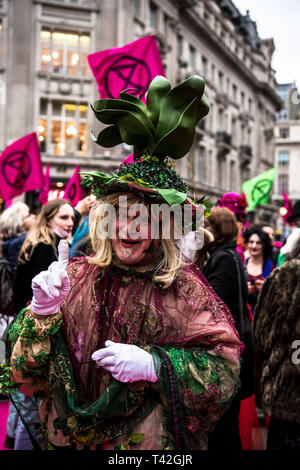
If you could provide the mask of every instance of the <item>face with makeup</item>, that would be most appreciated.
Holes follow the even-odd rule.
[[[263,255],[263,246],[262,242],[260,238],[257,234],[254,233],[249,239],[248,244],[248,251],[251,257],[262,257]]]
[[[59,237],[63,238],[67,238],[71,235],[74,223],[74,211],[72,207],[68,204],[63,204],[58,211],[50,221],[49,224],[54,233],[56,233]]]
[[[117,212],[115,227],[115,236],[112,240],[112,247],[115,254],[120,261],[125,264],[130,265],[140,266],[149,264],[154,258],[161,240],[158,239],[151,239],[151,222],[149,210],[137,211],[131,216],[132,211],[128,209],[127,213],[119,210]]]

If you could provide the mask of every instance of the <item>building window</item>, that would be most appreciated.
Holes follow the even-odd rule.
[[[249,113],[252,113],[252,100],[250,97],[248,100],[248,109]]]
[[[279,129],[279,137],[285,139],[283,138],[288,138],[289,136],[289,128],[287,127],[282,127],[280,128]]]
[[[224,119],[223,113],[223,109],[218,109],[217,120],[217,130],[218,132],[222,132],[223,130],[223,117]]]
[[[212,84],[215,84],[215,66],[213,63],[211,66],[211,78]]]
[[[204,57],[202,57],[202,73],[203,77],[206,77],[207,73],[207,59]]]
[[[234,102],[236,102],[237,94],[237,87],[234,83],[232,86],[232,98]]]
[[[280,151],[278,154],[278,166],[281,167],[287,167],[289,164],[289,152],[287,151]]]
[[[204,182],[205,180],[205,170],[204,151],[204,146],[203,148],[202,146],[198,148],[197,156],[198,160],[197,164],[198,170],[198,182]]]
[[[178,35],[177,38],[177,52],[178,58],[182,58],[183,52],[183,37],[180,35]]]
[[[241,92],[241,108],[244,108],[245,104],[245,96],[244,92]]]
[[[234,161],[230,161],[230,189],[231,191],[235,191],[236,189],[236,166]]]
[[[2,62],[2,21],[0,18],[0,65]]]
[[[93,1],[91,0],[49,0],[52,1],[54,3],[61,3],[73,5],[84,5],[89,4]]]
[[[150,28],[152,29],[156,29],[157,27],[157,15],[158,9],[156,5],[155,5],[151,2],[149,6],[149,20]]]
[[[278,191],[280,194],[284,191],[287,195],[289,191],[288,185],[289,187],[289,182],[288,175],[284,174],[279,174],[278,177]]]
[[[82,156],[86,156],[87,128],[87,117],[88,103],[83,103],[63,102],[54,100],[40,99],[40,117],[38,125],[38,137],[40,144],[41,151],[60,156],[68,154]]]
[[[86,76],[88,73],[88,69],[87,56],[90,50],[90,36],[85,33],[81,34],[70,32],[66,32],[58,30],[52,30],[44,28],[41,31],[41,53],[40,62],[42,71],[74,75],[82,75]]]
[[[217,86],[219,91],[222,92],[223,90],[223,74],[220,70],[218,73],[218,81]]]
[[[232,118],[231,123],[231,128],[232,144],[235,145],[236,143],[236,119],[234,118]]]
[[[195,68],[195,49],[194,47],[190,45],[189,48],[189,65],[192,69]]]
[[[140,17],[141,9],[141,5],[140,0],[134,0],[133,3],[134,16],[136,17]]]

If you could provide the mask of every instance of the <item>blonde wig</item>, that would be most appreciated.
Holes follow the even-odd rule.
[[[149,209],[150,203],[130,192],[119,192],[107,196],[102,199],[99,204],[91,210],[89,224],[92,246],[95,253],[95,257],[89,257],[89,262],[104,268],[111,264],[113,257],[113,251],[110,237],[101,236],[104,232],[107,233],[107,227],[103,223],[103,218],[107,219],[108,212],[107,205],[112,205],[115,211],[119,208],[119,196],[126,196],[128,208],[134,204],[143,204]],[[156,267],[155,273],[152,281],[161,283],[164,288],[169,287],[176,277],[180,268],[184,264],[181,249],[177,247],[174,239],[172,235],[174,233],[173,226],[173,218],[171,214],[170,221],[170,230],[171,236],[170,239],[161,238],[161,258]]]
[[[56,238],[54,233],[49,224],[50,220],[55,216],[63,205],[67,204],[72,207],[70,203],[66,200],[62,199],[56,199],[49,202],[43,206],[41,211],[38,215],[33,225],[29,231],[25,241],[22,246],[19,256],[19,262],[24,265],[30,258],[35,247],[41,242],[52,246],[57,255]]]
[[[2,238],[9,238],[16,237],[25,231],[24,224],[24,219],[30,215],[29,207],[25,203],[21,202],[16,202],[2,213],[0,217],[0,233]]]

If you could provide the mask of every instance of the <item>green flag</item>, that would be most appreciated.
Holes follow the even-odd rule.
[[[242,184],[242,190],[245,194],[248,206],[247,209],[248,212],[252,211],[257,205],[262,204],[267,204],[269,200],[271,188],[274,181],[275,176],[276,172],[276,168],[272,168],[272,169],[260,174],[253,178],[247,181]]]

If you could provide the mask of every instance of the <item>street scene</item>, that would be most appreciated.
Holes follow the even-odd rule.
[[[300,92],[300,59],[297,46],[300,5],[296,0],[83,0],[0,0],[0,450],[6,452],[30,450],[107,451],[107,464],[145,466],[152,464],[194,465],[193,450],[247,452],[300,449]],[[146,449],[160,454],[138,454]]]

